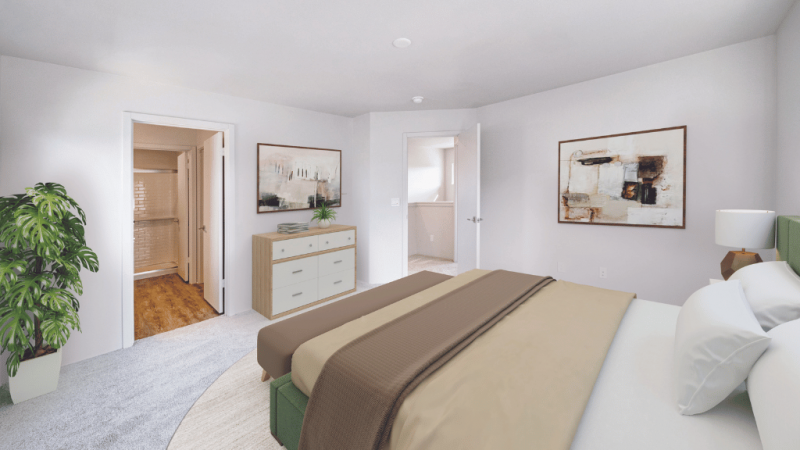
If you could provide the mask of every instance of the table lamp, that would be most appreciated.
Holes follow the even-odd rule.
[[[776,215],[775,211],[757,210],[717,210],[715,221],[715,240],[717,245],[739,248],[743,251],[729,251],[721,263],[721,274],[726,281],[736,270],[751,264],[762,262],[760,255],[755,252],[747,252],[745,248],[758,249],[769,249],[775,247],[775,227]]]

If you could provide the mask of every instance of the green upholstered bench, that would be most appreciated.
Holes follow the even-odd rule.
[[[271,432],[275,439],[289,450],[297,450],[299,444],[301,429],[306,408],[309,398],[294,385],[291,380],[291,372],[271,382],[270,387],[270,426]]]

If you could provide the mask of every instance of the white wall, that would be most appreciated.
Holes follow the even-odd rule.
[[[409,256],[416,254],[438,258],[453,260],[454,250],[454,233],[455,229],[454,218],[454,204],[450,202],[431,202],[409,203]],[[430,240],[433,235],[433,241]]]
[[[454,164],[455,160],[454,156],[456,152],[454,148],[444,149],[445,155],[445,177],[444,181],[445,189],[445,194],[444,201],[455,201],[455,191],[454,176],[455,168]]]
[[[357,278],[368,283],[370,278],[369,252],[370,246],[370,186],[372,178],[370,167],[370,138],[371,114],[365,114],[352,119],[352,158],[348,159],[351,163],[343,167],[343,176],[351,181],[351,197],[347,202],[353,209],[353,223],[358,224],[357,235]]]
[[[139,123],[134,125],[134,143],[139,144],[145,143],[150,144],[175,145],[196,145],[197,137],[198,133],[215,133],[205,130],[198,130],[187,128],[180,128]]]
[[[120,233],[122,209],[131,203],[122,197],[121,183],[123,111],[128,111],[230,123],[236,125],[236,220],[235,269],[228,273],[236,295],[227,305],[234,314],[251,309],[251,234],[275,231],[277,222],[310,220],[310,211],[259,214],[255,212],[256,144],[260,142],[339,149],[343,150],[343,165],[351,168],[355,159],[350,143],[352,119],[222,95],[142,81],[116,75],[82,70],[11,57],[1,56],[0,64],[0,194],[18,193],[40,181],[60,181],[87,212],[87,243],[99,255],[100,271],[96,274],[82,272],[84,287],[80,310],[83,332],[73,334],[64,351],[64,364],[70,363],[121,348],[121,239],[130,239]],[[343,205],[339,210],[338,222],[358,225],[352,200],[353,182],[346,172],[343,181]],[[0,371],[0,384],[5,381],[5,371]]]
[[[475,124],[476,116],[476,109],[462,109],[458,110],[434,110],[430,111],[370,113],[370,171],[372,178],[370,182],[369,279],[370,283],[385,283],[402,277],[403,247],[401,238],[403,231],[403,207],[391,207],[391,198],[403,198],[404,181],[405,175],[403,168],[403,133],[410,133],[463,130]]]
[[[445,193],[445,154],[444,149],[420,146],[416,144],[412,138],[408,142],[408,203],[444,201]]]
[[[778,125],[777,129],[778,141],[778,165],[776,183],[777,213],[788,215],[800,215],[800,188],[798,181],[800,170],[800,3],[796,3],[785,18],[777,32],[777,95]]]
[[[776,203],[771,181],[775,172],[775,36],[771,36],[478,109],[478,119],[482,128],[482,268],[502,268],[539,274],[602,287],[636,292],[642,298],[681,305],[694,290],[708,283],[708,278],[721,278],[718,266],[728,249],[714,245],[714,210],[721,208],[772,208]],[[686,230],[557,224],[557,157],[558,141],[681,125],[688,125],[687,164],[687,219]],[[599,279],[599,266],[608,268],[608,279]],[[557,273],[557,262],[567,263],[567,273]],[[773,259],[773,251],[763,251],[764,260]]]

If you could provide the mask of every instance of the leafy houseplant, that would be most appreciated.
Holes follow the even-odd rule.
[[[326,203],[323,202],[319,208],[315,209],[311,220],[315,220],[319,223],[319,227],[324,229],[329,227],[331,221],[335,220],[336,216],[336,211],[328,207]]]
[[[84,237],[85,213],[59,183],[38,183],[35,187],[26,189],[26,193],[0,198],[0,350],[10,352],[5,368],[13,381],[23,362],[54,353],[68,341],[71,329],[80,329],[78,295],[82,295],[83,289],[79,273],[82,267],[96,273],[99,267],[97,255],[87,246]]]

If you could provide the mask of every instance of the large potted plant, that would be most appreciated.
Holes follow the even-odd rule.
[[[82,268],[98,272],[98,256],[87,246],[84,237],[85,213],[60,184],[53,183],[39,184],[22,194],[0,198],[0,353],[10,352],[6,364],[12,401],[16,403],[53,391],[57,386],[61,363],[61,348],[69,339],[71,330],[80,328],[78,295],[82,295],[83,289],[79,272]]]

